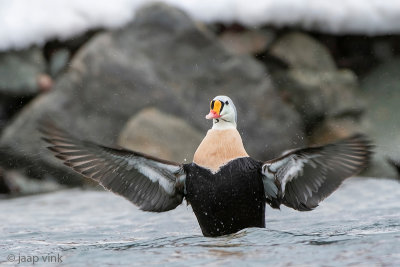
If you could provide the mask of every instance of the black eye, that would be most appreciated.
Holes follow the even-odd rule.
[[[228,105],[229,103],[230,102],[226,101],[225,104]]]

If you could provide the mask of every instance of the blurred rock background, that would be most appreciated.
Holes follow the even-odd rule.
[[[49,40],[43,45],[20,50],[5,50],[0,53],[0,194],[8,195],[50,191],[66,185],[71,186],[91,184],[59,163],[46,149],[37,130],[37,122],[45,116],[50,117],[76,136],[106,145],[119,145],[178,162],[190,162],[195,150],[211,124],[203,118],[209,107],[209,101],[216,95],[227,94],[234,100],[238,110],[238,127],[250,156],[264,160],[278,156],[284,150],[330,142],[357,132],[366,133],[376,144],[375,153],[371,166],[361,175],[394,178],[398,176],[396,165],[400,165],[400,120],[398,116],[400,96],[400,35],[367,36],[363,35],[337,35],[305,30],[296,27],[279,28],[268,25],[255,28],[238,24],[202,23],[195,21],[182,10],[163,4],[154,4],[138,10],[134,20],[122,27],[114,30],[92,29],[78,36],[63,40]]]

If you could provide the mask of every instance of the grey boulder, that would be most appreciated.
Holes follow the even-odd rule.
[[[144,153],[178,162],[191,162],[193,158],[193,154],[202,140],[204,135],[194,128],[181,118],[164,113],[154,108],[145,108],[130,119],[123,128],[118,139],[118,145],[136,151],[140,151]]]
[[[46,68],[45,60],[40,49],[37,47],[33,47],[28,50],[0,52],[0,93],[4,95],[19,96],[28,96],[36,94],[40,91],[39,81],[40,83],[41,75],[44,75]]]
[[[363,90],[363,95],[366,99],[368,106],[366,114],[367,123],[366,130],[376,144],[375,149],[375,155],[372,164],[366,175],[377,177],[388,177],[393,178],[398,177],[397,169],[388,162],[400,162],[400,118],[399,114],[400,108],[400,92],[399,88],[400,82],[400,58],[395,58],[377,67],[365,77],[361,80],[361,86]]]
[[[269,53],[273,56],[279,59],[291,68],[297,68],[318,71],[333,71],[337,69],[334,61],[327,48],[307,34],[299,32],[291,32],[285,34],[276,40],[269,49]]]
[[[91,140],[104,145],[112,145],[116,143],[120,132],[132,115],[147,107],[156,107],[161,111],[185,120],[193,128],[203,133],[212,125],[203,118],[209,108],[209,102],[214,96],[224,94],[229,95],[237,105],[239,130],[242,134],[245,145],[250,155],[265,160],[278,155],[284,150],[304,145],[304,136],[299,115],[288,105],[281,101],[270,80],[267,72],[261,64],[247,56],[235,56],[225,50],[216,37],[203,26],[194,22],[184,13],[179,10],[163,4],[156,4],[138,11],[134,22],[119,30],[99,34],[86,44],[73,59],[68,70],[60,76],[51,92],[40,96],[27,106],[4,132],[0,140],[0,163],[8,168],[24,168],[36,176],[50,173],[64,183],[77,183],[80,178],[65,168],[46,150],[37,130],[37,122],[44,116],[49,116],[59,124],[78,137]]]

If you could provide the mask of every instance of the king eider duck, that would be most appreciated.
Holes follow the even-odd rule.
[[[96,181],[105,188],[124,197],[144,211],[163,212],[174,209],[186,199],[193,209],[204,236],[218,236],[234,233],[247,227],[265,227],[265,208],[267,203],[273,208],[279,209],[281,204],[299,211],[308,211],[317,207],[319,203],[337,189],[344,179],[358,173],[367,165],[371,154],[371,144],[364,136],[359,134],[329,145],[292,150],[275,159],[262,161],[251,158],[244,148],[241,137],[236,128],[237,116],[235,105],[228,96],[217,96],[211,102],[210,111],[206,118],[213,120],[213,125],[204,138],[195,153],[193,163],[181,164],[161,159],[138,152],[107,147],[78,139],[50,121],[42,122],[41,129],[45,141],[50,144],[49,149],[68,166],[77,172]]]

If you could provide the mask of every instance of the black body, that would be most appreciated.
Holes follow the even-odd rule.
[[[191,205],[196,216],[204,236],[219,236],[237,232],[242,229],[249,227],[265,227],[265,207],[266,201],[262,179],[261,169],[262,163],[253,159],[248,157],[236,159],[221,167],[219,171],[214,174],[208,170],[193,163],[184,165],[184,169],[186,173],[186,192],[185,196],[187,200]]]

